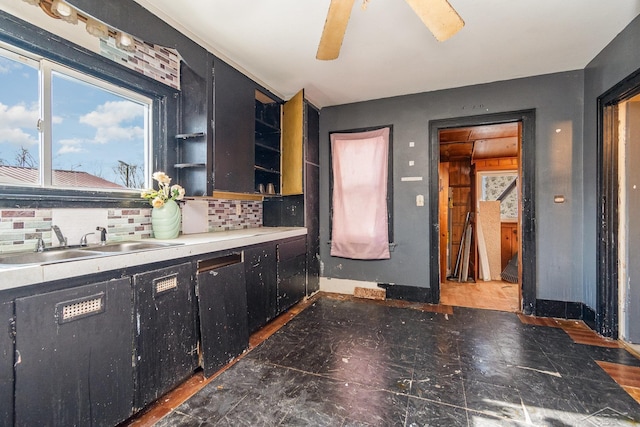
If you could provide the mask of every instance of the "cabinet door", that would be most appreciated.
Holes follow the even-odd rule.
[[[3,322],[0,331],[0,425],[7,426],[13,425],[13,406],[14,384],[14,338],[12,332],[13,315],[14,311],[13,301],[0,301],[0,318]]]
[[[206,377],[211,376],[221,367],[243,352],[248,346],[247,300],[244,273],[244,267],[240,254],[200,261],[197,279],[202,359],[202,366]]]
[[[111,426],[119,423],[132,414],[134,389],[132,359],[133,341],[132,291],[129,277],[34,296],[16,299],[15,425],[20,426],[72,426],[76,425]]]
[[[191,262],[134,275],[135,310],[136,314],[136,408],[143,407],[174,387],[190,375],[198,367],[196,323],[196,303],[194,286],[192,282],[193,270]]]
[[[300,300],[304,298],[306,290],[306,237],[302,237],[278,243],[278,313],[282,313]]]
[[[248,321],[248,330],[250,334],[259,329],[276,316],[277,304],[277,277],[276,246],[274,242],[244,249],[244,259],[247,299]]]
[[[281,172],[282,176],[282,187],[281,191],[282,195],[292,195],[303,194],[303,147],[304,131],[304,91],[302,90],[284,104],[283,109],[282,132],[282,168]]]
[[[222,61],[215,61],[214,66],[214,149],[215,155],[214,178],[214,189],[221,191],[249,193],[254,193],[254,151],[255,103],[255,84],[248,78]]]

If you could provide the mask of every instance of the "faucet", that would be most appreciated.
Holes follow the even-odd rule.
[[[94,232],[90,232],[83,235],[80,240],[80,245],[82,246],[86,246],[88,245],[87,241],[87,237],[88,235],[92,235],[96,234]]]
[[[42,238],[38,238],[37,241],[35,252],[44,252],[45,248],[45,244],[43,239]]]
[[[99,226],[95,228],[97,229],[95,230],[100,231],[100,244],[102,245],[106,245],[106,239],[107,229]]]
[[[57,225],[52,225],[52,230],[54,231],[57,238],[61,247],[66,247],[68,244],[67,238],[63,236],[63,235],[60,229]]]

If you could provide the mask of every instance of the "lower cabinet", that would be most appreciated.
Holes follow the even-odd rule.
[[[16,341],[15,372],[15,426],[42,426],[46,425],[67,426],[79,425],[112,426],[124,420],[132,414],[134,391],[132,357],[133,334],[132,295],[131,281],[129,277],[21,298],[15,300]]]
[[[277,315],[277,262],[276,245],[273,241],[244,249],[244,260],[248,317],[248,327],[249,333],[253,333],[265,325]]]
[[[277,301],[278,313],[282,313],[296,303],[304,298],[306,293],[306,237],[305,236],[279,242],[278,241],[277,248],[278,265],[277,270]]]
[[[9,320],[9,324],[3,322],[3,326],[8,326],[4,330],[0,330],[0,426],[13,426],[13,403],[14,381],[14,336],[12,332],[13,326],[12,327],[13,320]],[[0,319],[5,322],[9,319],[13,319],[14,307],[13,300],[5,301],[0,301]]]
[[[135,336],[136,390],[134,405],[139,410],[170,390],[192,374],[198,365],[197,306],[192,280],[193,272],[192,263],[188,262],[173,266],[133,275],[136,327]]]
[[[249,340],[247,309],[247,299],[245,283],[244,267],[240,252],[227,255],[198,260],[197,290],[199,309],[202,365],[205,377],[209,377],[220,368],[247,349]]]

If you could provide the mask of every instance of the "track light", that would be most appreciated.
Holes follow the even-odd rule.
[[[119,49],[130,52],[135,51],[135,42],[132,36],[126,33],[118,31],[115,38],[116,45]]]
[[[51,7],[51,12],[57,17],[68,23],[77,24],[78,20],[77,11],[71,6],[67,3],[61,0],[53,0]]]
[[[92,35],[99,38],[106,38],[109,34],[107,25],[87,16],[85,27],[87,32]]]

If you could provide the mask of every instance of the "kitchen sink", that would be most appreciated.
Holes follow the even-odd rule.
[[[180,245],[183,243],[150,242],[141,241],[130,241],[113,243],[102,246],[63,248],[48,249],[42,252],[34,252],[0,255],[0,266],[38,264],[42,265],[77,260],[86,258],[103,257],[111,255],[122,254],[164,248],[172,246]]]
[[[0,256],[0,264],[5,265],[38,264],[47,264],[77,259],[101,256],[102,253],[89,250],[70,249],[61,250],[23,253],[4,255]]]
[[[139,241],[129,241],[127,242],[122,242],[112,243],[102,246],[92,246],[87,249],[89,251],[95,251],[103,253],[105,252],[114,253],[119,253],[140,251],[164,248],[172,246],[180,245],[180,243],[153,242]]]

